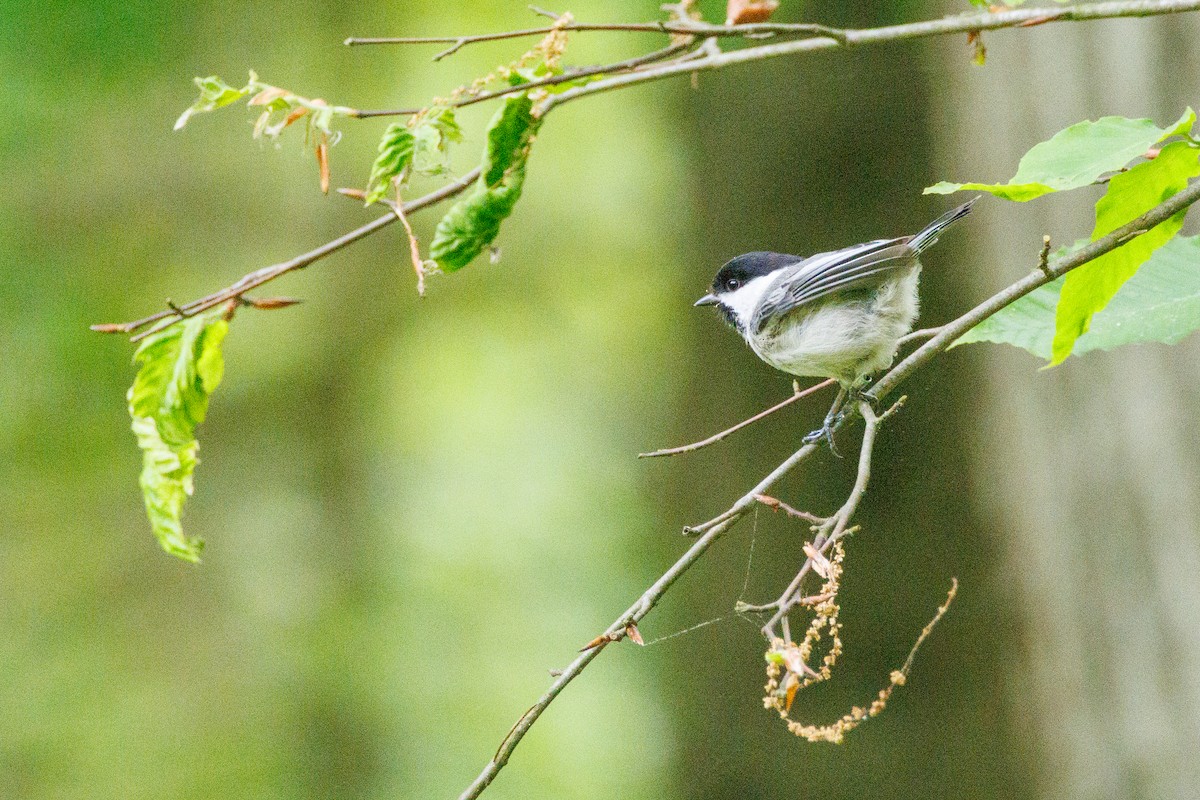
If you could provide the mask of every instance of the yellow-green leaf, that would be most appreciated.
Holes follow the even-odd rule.
[[[414,152],[415,138],[411,130],[403,123],[392,123],[385,131],[378,146],[377,156],[372,168],[366,192],[365,201],[367,205],[375,203],[387,194],[394,178],[401,174],[405,168],[411,164]]]
[[[183,112],[174,125],[175,130],[182,129],[193,115],[211,111],[237,101],[249,93],[251,87],[241,88],[235,88],[225,84],[218,76],[210,76],[206,78],[196,77],[194,81],[200,90],[200,96],[190,107]]]
[[[1120,289],[1107,306],[1093,316],[1088,331],[1076,340],[1071,353],[1076,356],[1095,350],[1109,350],[1129,343],[1152,342],[1174,344],[1200,328],[1200,237],[1177,236],[1152,254],[1146,262]],[[953,346],[977,342],[1003,343],[1019,347],[1042,359],[1051,359],[1055,324],[1055,313],[1065,276],[1037,289],[976,326],[955,342]]]
[[[193,477],[199,445],[195,437],[195,427],[204,420],[210,396],[220,383],[223,373],[222,342],[229,324],[219,317],[209,314],[184,319],[143,340],[133,357],[140,368],[127,396],[133,430],[143,454],[143,467],[140,482],[151,527],[164,550],[186,560],[196,562],[203,544],[199,539],[187,537],[182,531],[181,518],[185,500],[193,492]]]
[[[984,191],[1012,201],[1025,202],[1052,192],[1078,188],[1092,183],[1105,174],[1121,169],[1131,161],[1145,154],[1155,144],[1170,137],[1189,133],[1196,119],[1196,113],[1189,107],[1177,122],[1166,128],[1158,128],[1151,119],[1131,119],[1113,116],[1077,123],[1055,134],[1050,140],[1038,144],[1029,150],[1021,160],[1016,174],[1008,183],[1001,184],[940,182],[923,190],[927,194],[946,194],[958,191]]]
[[[1181,229],[1186,209],[1130,241],[1067,274],[1057,309],[1051,364],[1059,364],[1072,353],[1076,339],[1087,331],[1092,315],[1106,306],[1121,287],[1156,250],[1170,240]],[[1200,152],[1189,143],[1181,141],[1167,145],[1158,156],[1112,178],[1107,192],[1096,205],[1096,225],[1091,237],[1093,241],[1130,222],[1185,188],[1189,179],[1200,175]]]

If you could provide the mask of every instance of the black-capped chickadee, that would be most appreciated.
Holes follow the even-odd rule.
[[[805,257],[768,252],[752,252],[733,258],[719,270],[708,293],[694,305],[716,305],[761,359],[777,369],[796,376],[835,378],[843,390],[821,429],[810,434],[806,441],[828,438],[832,448],[832,429],[837,409],[847,394],[858,394],[866,378],[892,364],[901,338],[911,330],[918,313],[919,254],[934,243],[946,228],[969,213],[975,199],[943,215],[915,235],[875,241]]]

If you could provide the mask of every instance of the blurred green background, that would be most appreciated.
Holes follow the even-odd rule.
[[[479,46],[432,65],[432,49],[343,48],[346,35],[424,35],[500,30],[538,23],[522,3],[0,3],[0,175],[9,191],[0,222],[0,608],[0,798],[421,798],[458,796],[548,679],[682,552],[681,525],[711,517],[792,451],[825,411],[818,399],[688,458],[638,462],[636,452],[704,437],[786,396],[791,382],[759,362],[710,314],[690,308],[722,261],[745,250],[809,252],[916,230],[948,205],[919,191],[939,179],[1007,179],[1022,151],[1069,123],[1110,113],[1172,121],[1195,95],[1197,19],[1127,20],[988,34],[989,64],[976,68],[961,36],[780,60],[598,96],[555,111],[537,140],[523,200],[501,234],[502,260],[434,279],[418,301],[403,237],[392,228],[270,288],[307,300],[289,312],[240,314],[226,343],[227,374],[201,433],[203,463],[184,525],[209,543],[199,568],[166,557],[151,537],[136,484],[140,462],[124,407],[132,347],[86,330],[200,295],[357,227],[377,213],[318,189],[311,157],[293,135],[274,148],[250,140],[251,115],[236,107],[169,129],[193,97],[192,76],[218,74],[235,84],[252,67],[268,82],[358,108],[418,105],[518,55],[525,42]],[[613,647],[545,714],[488,794],[497,798],[952,797],[1188,797],[1200,780],[1200,609],[1195,379],[1200,353],[1195,341],[1087,357],[1045,374],[1024,353],[956,349],[909,383],[910,404],[884,432],[843,585],[846,652],[835,680],[800,697],[795,715],[826,722],[875,695],[957,575],[961,596],[885,713],[837,747],[802,743],[761,707],[764,644],[754,626],[728,614],[735,599],[773,599],[802,559],[796,527],[763,510],[712,551],[641,627],[649,641],[725,615],[724,620],[644,648]],[[1065,243],[1090,231],[1089,199],[1050,199],[1015,209],[990,200],[925,260],[924,323],[950,318],[1031,268],[1044,231]],[[866,27],[967,10],[965,3],[784,3],[776,18]],[[777,493],[798,506],[828,512],[853,483],[853,437],[846,460],[823,456],[787,479]],[[334,186],[363,186],[384,120],[351,122],[332,154]],[[567,63],[610,61],[661,45],[661,36],[573,36]],[[655,19],[657,3],[580,1],[569,8],[586,21]],[[456,169],[470,169],[489,110],[472,110]],[[413,219],[425,242],[438,216]],[[723,17],[722,3],[702,2],[708,20]]]

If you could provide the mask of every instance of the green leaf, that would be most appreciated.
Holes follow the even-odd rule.
[[[449,272],[466,266],[494,240],[504,219],[509,216],[521,194],[530,147],[542,120],[532,114],[533,101],[525,94],[506,98],[504,105],[491,120],[487,134],[487,147],[482,161],[480,177],[467,196],[457,202],[438,224],[429,254],[442,270]]]
[[[453,109],[444,107],[435,107],[424,114],[413,130],[415,140],[412,164],[415,171],[428,175],[436,175],[444,173],[448,165],[447,145],[451,142],[461,142],[462,132],[456,121]]]
[[[1051,192],[1073,189],[1091,184],[1104,174],[1118,170],[1134,159],[1146,153],[1154,144],[1172,136],[1189,133],[1196,119],[1196,113],[1189,107],[1183,116],[1169,128],[1159,128],[1149,119],[1130,119],[1114,116],[1078,123],[1067,128],[1029,150],[1021,160],[1016,175],[1006,184],[962,183],[940,182],[925,189],[924,194],[946,194],[962,190],[984,191],[1009,200],[1024,202]]]
[[[1056,325],[1051,364],[1061,363],[1071,354],[1076,339],[1087,331],[1092,315],[1106,306],[1120,288],[1155,251],[1178,233],[1186,213],[1186,208],[1142,235],[1069,273],[1066,277],[1056,313]],[[1200,151],[1184,140],[1167,145],[1156,157],[1112,178],[1107,192],[1096,204],[1096,225],[1091,237],[1093,241],[1130,222],[1185,188],[1190,178],[1200,175]]]
[[[201,540],[188,537],[182,532],[181,519],[184,502],[193,492],[193,472],[198,461],[195,428],[205,417],[210,396],[221,381],[223,370],[221,345],[229,324],[218,316],[210,314],[184,319],[143,340],[135,353],[134,361],[141,366],[127,396],[133,430],[143,453],[143,468],[140,480],[147,512],[153,531],[164,550],[188,561],[197,562],[203,545]]]
[[[1175,238],[1154,252],[1149,259],[1120,289],[1108,305],[1093,316],[1089,330],[1075,341],[1071,355],[1079,355],[1095,350],[1109,350],[1122,345],[1140,342],[1158,342],[1173,344],[1200,328],[1200,256],[1200,237],[1180,237]],[[1055,313],[1065,276],[1032,292],[981,323],[955,342],[953,346],[977,342],[1005,343],[1022,348],[1040,358],[1051,359],[1055,324]]]
[[[404,123],[392,123],[385,131],[377,150],[378,154],[371,171],[365,199],[368,205],[376,202],[386,195],[391,186],[392,179],[399,175],[412,162],[415,146],[415,138],[413,133]]]
[[[198,77],[194,79],[200,90],[200,96],[192,106],[185,110],[177,120],[174,126],[175,131],[183,128],[192,116],[198,113],[208,112],[235,102],[250,92],[250,87],[236,89],[224,83],[219,77],[210,76],[206,78]]]

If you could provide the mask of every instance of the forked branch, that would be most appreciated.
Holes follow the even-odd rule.
[[[724,535],[734,527],[771,487],[814,453],[818,446],[809,443],[798,450],[726,510],[706,522],[686,530],[701,535],[676,562],[596,639],[598,645],[586,649],[558,675],[548,691],[522,716],[475,781],[461,794],[460,800],[479,797],[505,765],[524,736],[555,698],[611,643],[627,637],[627,632],[651,611],[670,587]],[[1050,263],[1047,269],[1039,268],[938,330],[936,335],[884,375],[873,387],[877,397],[882,399],[972,327],[1038,287],[1109,252],[1145,232],[1200,200],[1200,181],[1196,181],[1140,217],[1063,258]],[[813,600],[802,595],[803,580],[836,541],[852,529],[850,522],[869,484],[871,458],[879,426],[899,403],[879,415],[864,401],[848,407],[834,427],[841,429],[855,416],[863,416],[865,427],[855,486],[840,510],[818,526],[818,535],[793,581],[775,602],[762,606],[741,605],[738,610],[773,612],[763,631],[770,636],[777,628],[785,630],[787,611]],[[918,644],[928,635],[924,631]]]
[[[661,79],[707,71],[779,57],[835,48],[864,46],[906,40],[1002,29],[1016,29],[1049,23],[1163,15],[1200,10],[1200,0],[1115,0],[1052,8],[1022,8],[973,13],[920,22],[866,29],[840,29],[822,25],[765,23],[750,25],[723,26],[679,20],[647,23],[582,24],[558,25],[559,30],[586,30],[637,31],[689,37],[690,41],[703,41],[704,47],[689,51],[690,43],[680,42],[626,62],[584,69],[573,78],[603,74],[609,76],[546,98],[539,107],[542,115],[572,100]],[[387,214],[315,249],[284,262],[255,270],[230,286],[200,299],[131,322],[93,326],[105,332],[131,333],[151,324],[155,327],[134,338],[140,338],[169,325],[174,320],[212,308],[290,272],[303,268],[397,221],[395,214]],[[404,206],[407,215],[463,192],[479,174],[474,171],[463,178]],[[806,38],[772,42],[724,52],[715,44],[727,37],[798,36]],[[544,34],[557,28],[553,25],[479,37],[433,37],[438,43],[456,43],[463,39],[491,40]],[[347,44],[433,42],[427,38],[349,39]],[[531,88],[527,84],[464,100],[481,102]],[[412,113],[416,108],[384,112],[357,112],[358,116]]]

